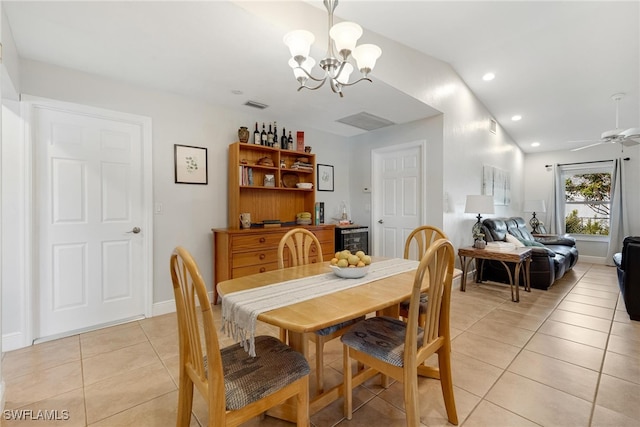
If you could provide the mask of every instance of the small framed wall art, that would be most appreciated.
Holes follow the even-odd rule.
[[[174,144],[174,157],[175,183],[190,184],[197,184],[208,185],[207,158],[207,148]]]
[[[318,164],[317,167],[317,191],[334,191],[334,168],[332,165]]]

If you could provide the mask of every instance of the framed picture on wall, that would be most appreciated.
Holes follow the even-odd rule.
[[[175,183],[192,184],[199,184],[208,185],[207,158],[207,148],[174,144],[174,159]]]
[[[332,165],[318,164],[317,167],[317,187],[318,191],[334,191],[334,168]]]

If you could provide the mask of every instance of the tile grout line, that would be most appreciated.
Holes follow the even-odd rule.
[[[579,277],[571,287],[554,306],[550,313],[545,318],[527,341],[520,349],[508,365],[504,368],[499,376],[483,396],[481,396],[480,401],[474,407],[462,424],[463,425],[483,401],[490,403],[537,425],[541,425],[540,424],[508,409],[486,399],[487,396],[508,370],[515,360],[522,352],[541,327],[558,308],[558,307],[575,286],[580,282],[591,268],[590,266],[589,269]],[[515,373],[511,374],[517,375],[535,382],[540,382],[522,376]],[[503,303],[496,307],[496,308],[511,301],[506,299]],[[474,324],[483,319],[489,314],[487,314],[477,321]],[[556,389],[545,384],[540,383],[555,390]]]

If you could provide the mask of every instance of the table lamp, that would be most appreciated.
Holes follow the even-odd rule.
[[[544,200],[526,200],[524,203],[524,207],[523,212],[532,212],[532,217],[529,222],[532,229],[532,233],[539,233],[540,221],[536,217],[536,212],[540,213],[544,213],[546,212]]]
[[[493,196],[487,195],[467,195],[466,198],[465,209],[465,213],[477,213],[477,220],[472,229],[473,236],[475,241],[478,234],[481,234],[482,226],[481,222],[482,218],[481,214],[494,214],[494,205]]]

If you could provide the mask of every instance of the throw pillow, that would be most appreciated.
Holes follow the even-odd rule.
[[[506,235],[506,241],[515,245],[516,248],[520,247],[524,247],[525,245],[524,243],[514,236],[508,233]]]
[[[525,239],[516,238],[525,246],[534,247],[532,246],[539,247],[545,247],[545,245],[536,241]]]

